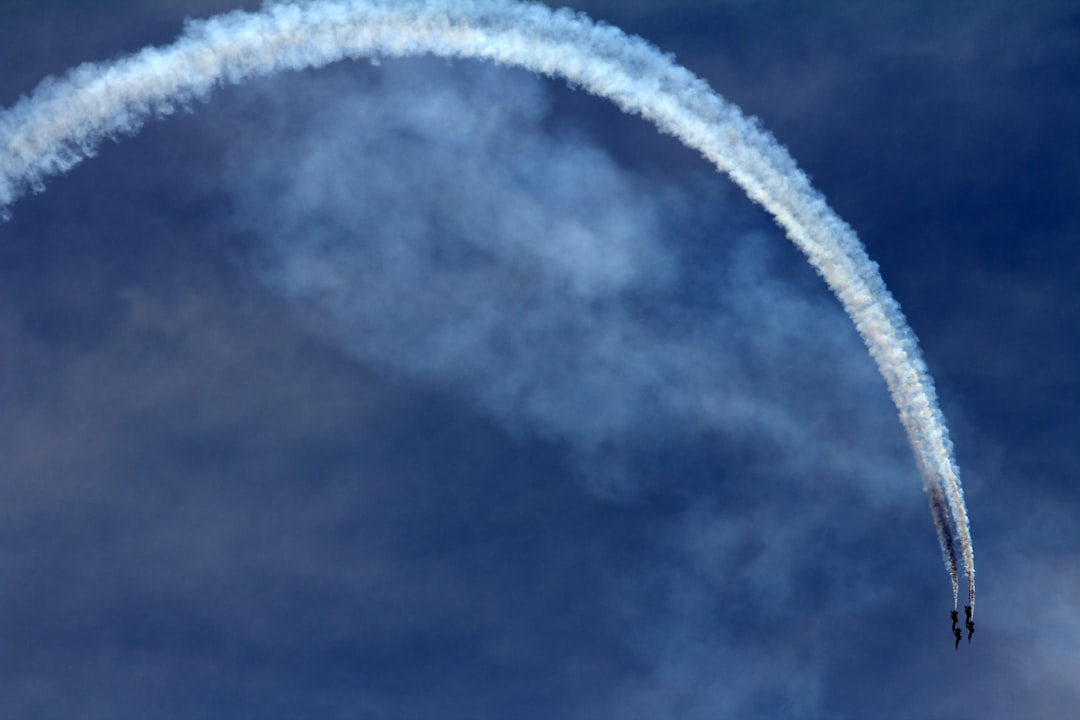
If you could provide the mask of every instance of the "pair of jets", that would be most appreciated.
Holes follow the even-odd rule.
[[[968,633],[968,642],[970,643],[973,634],[975,630],[975,626],[972,617],[972,608],[969,604],[964,606],[966,618],[965,623]],[[962,632],[958,626],[958,611],[951,611],[952,627],[955,639],[955,649],[958,649],[961,640]]]

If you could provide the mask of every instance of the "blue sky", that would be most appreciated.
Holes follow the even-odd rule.
[[[1080,125],[1080,14],[1067,4],[596,3],[574,6],[649,39],[765,124],[863,240],[919,337],[953,433],[970,511],[981,594],[976,638],[954,651],[948,623],[951,596],[919,476],[884,383],[834,297],[765,214],[695,154],[600,100],[520,71],[432,59],[347,64],[244,84],[100,150],[99,155],[16,205],[0,233],[0,709],[4,717],[292,718],[1061,717],[1076,705],[1080,659],[1077,408]],[[172,40],[185,19],[253,5],[211,1],[80,3],[55,1],[0,6],[0,105],[8,107],[47,75]]]

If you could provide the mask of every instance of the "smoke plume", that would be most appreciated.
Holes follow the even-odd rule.
[[[189,24],[178,42],[163,48],[149,48],[115,62],[79,66],[60,79],[49,79],[0,116],[0,213],[28,190],[41,191],[45,178],[64,172],[91,155],[104,139],[137,131],[145,121],[206,96],[218,85],[283,71],[320,66],[346,58],[431,54],[488,60],[563,79],[644,118],[699,152],[769,211],[828,284],[859,331],[888,386],[916,456],[933,507],[941,495],[960,549],[971,602],[974,606],[974,564],[968,517],[947,428],[913,332],[852,229],[836,216],[782,146],[697,77],[641,39],[568,11],[553,11],[544,6],[495,0],[336,0],[314,2],[270,5],[257,14],[236,12]],[[944,556],[949,558],[948,538],[934,509]]]

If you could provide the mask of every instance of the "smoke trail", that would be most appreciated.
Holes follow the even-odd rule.
[[[959,589],[957,563],[952,532],[950,527],[945,505],[945,500],[938,486],[934,485],[928,489],[932,515],[939,542],[941,547],[944,561],[951,580],[955,611],[958,606],[958,595]]]
[[[316,67],[346,58],[428,54],[489,60],[564,79],[649,120],[705,156],[772,214],[834,292],[857,328],[886,381],[914,450],[930,500],[942,496],[960,546],[972,607],[974,603],[974,567],[969,525],[958,471],[937,397],[912,331],[852,229],[835,215],[781,145],[701,80],[644,41],[569,11],[499,0],[314,0],[300,4],[274,4],[257,13],[234,12],[188,25],[178,42],[163,48],[150,48],[111,63],[81,65],[59,81],[51,78],[0,116],[0,214],[28,189],[40,192],[46,177],[63,172],[93,154],[104,138],[137,131],[148,118],[172,113],[177,106],[205,97],[215,86],[282,71]]]

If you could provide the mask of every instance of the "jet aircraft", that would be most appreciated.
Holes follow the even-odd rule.
[[[955,638],[955,650],[957,650],[962,637],[962,633],[959,627],[954,626],[953,631]]]

